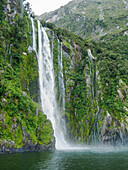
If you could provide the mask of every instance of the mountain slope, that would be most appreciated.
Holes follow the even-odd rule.
[[[128,25],[128,0],[78,0],[73,0],[66,5],[52,12],[43,14],[39,17],[40,20],[44,20],[47,22],[51,22],[60,27],[66,28],[78,35],[79,35],[86,38],[98,38],[103,35],[114,32],[119,32],[124,29],[127,29]]]

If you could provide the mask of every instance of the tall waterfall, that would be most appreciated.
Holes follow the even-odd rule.
[[[41,102],[41,106],[44,113],[45,114],[46,114],[48,119],[52,122],[52,124],[54,131],[54,135],[56,139],[56,149],[79,149],[81,148],[78,146],[72,145],[68,143],[65,139],[66,127],[65,122],[63,117],[63,113],[65,108],[65,89],[64,84],[63,65],[63,64],[62,43],[58,42],[58,62],[59,82],[59,91],[61,95],[62,108],[58,108],[57,102],[56,99],[56,94],[55,79],[54,74],[53,55],[53,42],[52,45],[52,49],[50,49],[50,45],[49,40],[44,28],[43,29],[39,21],[38,22],[38,53],[36,50],[37,45],[36,44],[36,40],[35,25],[33,19],[31,18],[32,23],[33,35],[33,48],[36,52],[38,56],[38,60],[39,78],[40,94]],[[86,149],[85,147],[80,149]]]
[[[48,37],[44,29],[41,25],[39,21],[38,22],[38,56],[39,74],[40,92],[41,100],[41,104],[43,112],[47,115],[48,119],[50,119],[52,123],[56,140],[56,148],[59,149],[63,149],[67,147],[67,144],[64,138],[63,129],[62,117],[57,106],[56,96],[55,91],[55,79],[54,75],[53,58],[51,54],[50,46]]]
[[[63,58],[62,45],[62,41],[60,45],[60,43],[59,39],[58,41],[58,74],[59,88],[59,98],[61,106],[61,107],[63,110],[64,112],[65,108],[65,89],[64,82],[63,67]]]

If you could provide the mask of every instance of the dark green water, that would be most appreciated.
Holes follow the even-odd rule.
[[[82,150],[83,149],[79,150],[79,149],[75,150],[61,151],[47,152],[21,153],[4,155],[0,155],[0,170],[45,170],[43,169],[50,170],[128,170],[128,149],[126,148],[121,149],[103,148],[90,148],[92,149]]]

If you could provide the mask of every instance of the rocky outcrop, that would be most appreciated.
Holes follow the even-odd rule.
[[[70,54],[70,50],[63,42],[62,47],[62,48],[66,53]]]
[[[16,117],[14,117],[13,120],[13,124],[11,126],[11,133],[13,134],[12,136],[16,139],[14,140],[8,139],[0,140],[0,154],[6,153],[23,152],[39,151],[50,150],[54,150],[55,148],[55,142],[54,133],[53,129],[51,135],[50,133],[51,140],[47,143],[42,144],[43,142],[42,140],[40,144],[40,140],[43,132],[44,126],[48,126],[49,123],[51,126],[51,122],[49,120],[44,123],[43,123],[41,127],[38,126],[36,130],[36,132],[37,142],[33,141],[33,139],[31,139],[31,134],[27,131],[25,126],[23,126],[20,128],[18,121]],[[0,124],[2,121],[2,126],[4,126],[6,130],[7,128],[7,124],[5,124],[5,115],[1,115],[0,113]],[[20,141],[20,137],[22,138],[21,143],[22,146],[19,147],[15,141],[18,137]],[[21,136],[17,136],[17,132],[20,132],[21,130]]]
[[[38,143],[36,144],[31,142],[31,140],[27,140],[26,142],[22,147],[18,148],[16,146],[15,142],[11,140],[0,140],[0,154],[10,153],[21,152],[26,152],[39,151],[37,152],[41,151],[50,150],[54,150],[55,148],[55,140],[52,140],[49,144],[45,145],[41,145]]]
[[[35,151],[52,150],[55,148],[55,140],[51,122],[47,119],[46,115],[43,114],[40,108],[40,106],[31,99],[26,92],[22,91],[18,88],[17,87],[15,93],[14,90],[11,86],[11,89],[6,89],[8,88],[5,83],[4,85],[5,89],[5,93],[2,93],[2,98],[0,98],[0,108],[1,106],[0,113],[0,154],[4,153],[23,152]]]
[[[114,118],[112,118],[112,117],[107,111],[107,116],[105,117],[103,122],[103,126],[101,130],[100,141],[103,144],[112,145],[116,146],[123,145],[128,145],[128,132],[127,121],[125,124],[123,121],[121,122],[118,120]]]

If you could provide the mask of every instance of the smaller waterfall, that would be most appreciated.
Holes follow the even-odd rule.
[[[95,63],[95,59],[92,54],[90,49],[88,49],[89,62],[90,68],[90,84],[92,87],[91,86],[92,98],[92,103],[95,99],[96,100],[97,106],[97,111],[95,116],[95,120],[94,127],[93,125],[94,131],[92,137],[92,142],[95,142],[96,144],[96,135],[97,135],[98,135],[99,131],[98,117],[99,111],[99,105],[97,97],[97,87],[96,83],[97,85],[96,79],[97,81],[95,66],[96,68]],[[96,129],[97,130],[97,134],[96,133]],[[93,73],[92,71],[93,69]]]
[[[61,80],[62,94],[62,98],[63,110],[65,110],[65,90],[64,81],[63,68],[63,56],[62,45],[62,41],[61,44],[61,61],[60,59],[61,62],[60,67],[61,65],[60,69],[61,67]]]
[[[51,46],[51,55],[53,59],[53,55],[54,45],[54,31],[52,31],[52,35]]]
[[[63,67],[63,56],[62,45],[62,41],[61,44],[61,48],[60,46],[60,42],[58,39],[58,74],[59,88],[59,100],[61,100],[61,105],[64,112],[65,108],[65,89],[64,82]]]
[[[91,51],[92,50],[88,49],[89,62],[90,68],[90,83],[91,87],[92,97],[94,100],[94,86],[93,75],[92,71],[93,63],[93,58],[94,58],[91,53]]]
[[[9,47],[9,43],[8,42],[6,46],[5,59],[5,63],[7,59],[8,49]]]
[[[20,0],[21,6],[21,15],[23,16],[24,5],[23,4],[23,0]]]
[[[12,63],[12,57],[11,52],[12,48],[12,44],[11,43],[9,51],[10,59],[10,66]]]
[[[33,37],[32,35],[33,39],[33,51],[34,49],[36,53],[36,36],[35,27],[34,20],[31,16],[31,21],[32,25]]]

